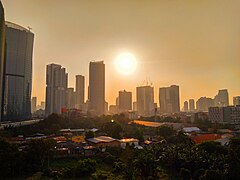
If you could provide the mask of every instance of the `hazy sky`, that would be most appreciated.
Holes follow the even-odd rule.
[[[230,94],[230,103],[232,103],[232,96],[240,95],[240,0],[234,0],[120,0],[45,0],[2,0],[5,10],[6,20],[13,22],[26,27],[32,27],[35,37],[33,65],[33,90],[32,95],[38,97],[38,102],[45,100],[45,66],[50,63],[58,63],[67,69],[69,76],[69,87],[75,87],[75,75],[80,74],[85,75],[87,80],[86,87],[88,83],[88,74],[89,62],[93,60],[104,60],[106,65],[106,99],[110,105],[114,103],[119,90],[125,89],[133,92],[133,97],[135,101],[136,86],[143,84],[143,80],[150,79],[155,88],[155,101],[158,102],[158,92],[159,87],[175,84],[180,85],[181,104],[187,99],[192,98],[197,99],[201,96],[212,97],[217,94],[218,89],[227,88]],[[115,70],[113,62],[116,56],[122,52],[130,52],[135,55],[139,63],[135,73],[130,76],[122,76]]]

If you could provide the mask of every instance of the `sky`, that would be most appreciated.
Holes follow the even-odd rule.
[[[182,107],[184,101],[192,98],[196,100],[202,96],[213,97],[217,94],[218,90],[227,88],[230,95],[230,104],[232,104],[232,97],[240,94],[240,9],[240,0],[234,0],[138,0],[123,0],[119,1],[111,0],[37,0],[2,0],[5,11],[5,19],[25,27],[30,26],[35,35],[33,63],[33,83],[32,96],[38,96],[38,104],[45,99],[45,88],[46,64],[57,63],[66,68],[69,75],[69,87],[75,87],[75,75],[81,74],[86,77],[86,88],[89,80],[89,62],[95,60],[104,60],[106,67],[106,101],[114,105],[119,90],[133,91],[133,100],[136,100],[136,86],[146,84],[146,79],[154,85],[155,100],[158,104],[159,88],[175,84],[180,86],[180,99]],[[121,52],[128,52],[134,54],[138,63],[135,72],[128,76],[120,74],[114,66],[114,60]]]

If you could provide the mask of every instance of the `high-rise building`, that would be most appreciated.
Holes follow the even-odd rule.
[[[21,26],[10,22],[6,22],[6,65],[5,69],[4,98],[4,109],[3,113],[5,119],[10,120],[18,120],[27,119],[31,118],[31,102],[32,80],[32,60],[33,52],[34,34],[30,30],[25,28]]]
[[[150,86],[139,86],[141,87],[137,87],[136,89],[137,95],[136,93],[137,110],[138,114],[143,116],[148,115],[153,115],[154,113],[154,88]]]
[[[209,107],[213,107],[214,105],[214,100],[212,98],[202,97],[198,99],[196,103],[196,107],[197,111],[200,111],[207,112]]]
[[[133,111],[137,111],[137,102],[133,102]]]
[[[40,109],[45,110],[45,103],[46,102],[42,101],[41,100]]]
[[[31,113],[32,113],[36,112],[37,108],[37,97],[32,97],[31,106]]]
[[[67,96],[66,102],[66,106],[68,109],[72,109],[75,108],[75,102],[76,96],[75,95],[74,88],[67,88],[67,94],[66,98]]]
[[[95,62],[90,62],[89,69],[89,102],[88,111],[94,115],[101,115],[105,113],[105,65],[103,61],[93,61]]]
[[[4,79],[5,61],[5,56],[6,58],[5,50],[6,52],[5,45],[5,24],[4,9],[1,2],[0,0],[0,120],[1,122],[3,109],[4,105],[3,101],[4,99]]]
[[[65,107],[66,107],[66,95],[68,84],[68,74],[66,73],[66,69],[61,67],[61,65],[54,64],[50,64],[46,66],[47,70],[46,71],[46,102],[45,100],[46,104],[45,112],[46,110],[46,115],[49,115],[53,113],[61,113],[61,109]]]
[[[118,102],[119,100],[118,104],[118,108],[120,113],[130,111],[128,110],[132,110],[132,92],[128,92],[124,90],[123,91],[119,91]]]
[[[85,82],[84,78],[85,80],[84,76],[80,75],[76,75],[76,106],[78,109],[82,109],[84,105],[84,99],[85,93],[84,95],[85,87]]]
[[[209,120],[214,123],[227,123],[236,124],[240,124],[240,106],[227,106],[225,107],[210,107],[209,110]]]
[[[237,97],[233,97],[233,105],[235,106],[239,106],[240,104],[240,96],[235,96]]]
[[[189,110],[190,112],[194,112],[195,110],[195,103],[194,99],[189,99]]]
[[[188,101],[185,101],[184,104],[184,109],[183,107],[184,112],[188,112],[189,108],[188,107]]]
[[[227,89],[221,89],[223,90],[219,90],[217,95],[215,96],[214,101],[214,105],[217,107],[224,107],[229,106],[229,95]]]
[[[173,85],[169,87],[164,87],[159,89],[159,97],[160,111],[164,113],[173,113],[180,112],[180,108],[179,91],[179,86]]]

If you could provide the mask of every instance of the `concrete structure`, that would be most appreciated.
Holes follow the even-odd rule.
[[[109,113],[112,114],[117,114],[118,112],[118,107],[115,105],[110,105],[109,108]]]
[[[4,90],[4,81],[5,59],[5,42],[6,44],[5,37],[5,22],[4,9],[1,2],[0,3],[0,112],[0,122],[2,118],[3,109],[4,105],[3,102],[4,96],[3,98]]]
[[[81,111],[84,107],[83,108],[84,104],[85,100],[84,101],[85,92],[84,94],[85,88],[85,80],[84,76],[80,75],[76,75],[76,89],[75,87],[76,91],[76,108],[81,109]]]
[[[66,106],[68,109],[72,109],[75,108],[75,103],[76,95],[74,91],[74,88],[67,88],[66,104]]]
[[[133,102],[133,111],[137,111],[137,102]]]
[[[46,110],[46,115],[49,115],[53,113],[61,113],[61,109],[65,107],[66,107],[66,94],[68,83],[68,74],[66,73],[66,69],[61,66],[62,65],[53,64],[49,64],[48,66],[47,64],[46,77],[46,85],[47,83],[46,92],[46,105],[45,112]]]
[[[159,89],[159,97],[160,111],[163,113],[173,113],[180,112],[180,105],[179,90],[179,86],[173,85],[169,87],[164,87]]]
[[[32,113],[36,112],[37,108],[37,97],[32,97],[31,106],[31,113]]]
[[[32,60],[33,52],[34,34],[30,30],[25,28],[21,26],[10,22],[6,22],[6,64],[4,77],[5,79],[4,86],[4,109],[3,113],[4,119],[9,120],[22,120],[31,118],[31,103],[32,81]]]
[[[236,124],[240,124],[240,106],[228,106],[226,107],[210,107],[209,110],[209,120],[214,123],[225,123]]]
[[[188,105],[188,101],[185,101],[184,103],[184,107],[183,108],[184,112],[188,112],[189,110]]]
[[[101,115],[105,113],[105,65],[103,61],[98,61],[96,62],[90,62],[89,69],[89,101],[88,110],[91,114],[96,115]]]
[[[197,111],[200,111],[207,112],[209,107],[213,107],[214,105],[214,100],[210,98],[204,97],[202,97],[198,99],[196,103],[196,107]]]
[[[240,96],[235,96],[237,97],[233,97],[233,105],[235,106],[240,105]]]
[[[125,91],[119,91],[118,102],[119,103],[118,106],[119,110],[118,108],[119,113],[125,112],[129,112],[127,111],[132,110],[132,92],[128,92],[124,90]]]
[[[195,110],[195,103],[194,99],[189,99],[189,110],[190,112],[194,112]]]
[[[154,113],[154,88],[150,86],[141,86],[136,88],[136,97],[137,107],[137,111],[139,115],[144,116],[153,115]]]
[[[215,96],[214,101],[214,105],[217,107],[224,107],[229,106],[229,95],[227,89],[221,89],[223,90],[219,90],[217,95]]]

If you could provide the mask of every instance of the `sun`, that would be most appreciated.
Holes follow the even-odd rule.
[[[115,60],[115,67],[118,72],[124,75],[129,75],[133,73],[136,69],[137,65],[137,63],[136,59],[134,55],[130,53],[122,53],[118,55]]]

